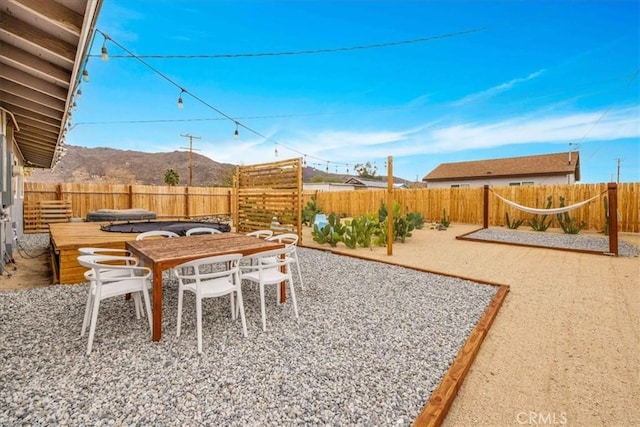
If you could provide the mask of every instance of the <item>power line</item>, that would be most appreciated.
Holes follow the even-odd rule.
[[[306,55],[330,53],[383,48],[404,45],[420,43],[441,39],[462,36],[485,30],[490,27],[480,27],[478,28],[444,34],[413,39],[372,44],[346,47],[314,49],[310,49],[295,51],[266,52],[250,53],[222,54],[210,54],[176,55],[153,54],[145,55],[135,55],[127,51],[129,55],[110,55],[111,58],[131,58],[135,59],[140,58],[167,59],[220,59],[250,57],[266,57],[283,56]],[[91,55],[89,56],[96,57],[101,55]]]

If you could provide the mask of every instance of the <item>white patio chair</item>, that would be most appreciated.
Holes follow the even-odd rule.
[[[186,232],[186,236],[205,234],[221,234],[223,233],[219,230],[213,228],[207,227],[197,227],[189,229]]]
[[[240,278],[258,284],[260,293],[262,323],[263,331],[266,331],[265,285],[278,285],[283,282],[288,282],[295,315],[298,319],[297,303],[295,296],[295,290],[291,274],[290,265],[294,261],[290,253],[295,250],[295,246],[288,246],[284,248],[261,252],[244,257],[246,259],[253,261],[251,265],[241,266]],[[280,292],[278,288],[278,302],[280,302]]]
[[[94,247],[82,247],[78,249],[79,255],[104,255],[118,257],[122,257],[121,261],[126,265],[137,266],[139,263],[138,259],[134,257],[131,252],[125,249]],[[112,269],[103,273],[103,277],[108,277],[112,278],[115,277],[130,276],[130,272],[126,270]],[[137,318],[143,313],[142,305],[138,294],[138,298],[134,298]],[[88,270],[84,275],[85,279],[90,282],[93,270]],[[152,284],[148,281],[148,289]]]
[[[266,230],[258,230],[251,232],[246,233],[247,236],[251,236],[265,239],[273,236],[273,232],[272,230],[268,230],[264,229]]]
[[[283,243],[287,246],[291,246],[295,249],[288,255],[294,259],[299,280],[301,289],[304,289],[304,285],[303,282],[297,254],[297,249],[298,235],[294,233],[284,233],[265,239],[271,241],[277,241]],[[273,258],[265,260],[265,262],[273,261]]]
[[[232,319],[236,320],[236,309],[239,309],[244,337],[248,336],[247,331],[239,274],[238,264],[242,254],[230,254],[198,259],[190,262],[184,263],[176,267],[176,273],[179,283],[177,330],[177,337],[181,335],[181,329],[183,298],[184,291],[194,292],[196,299],[197,337],[198,353],[202,353],[202,299],[230,295]],[[237,298],[237,306],[234,302],[234,294]]]
[[[135,258],[127,257],[96,255],[80,255],[77,260],[81,265],[90,269],[84,274],[90,284],[81,333],[81,337],[85,334],[87,326],[90,322],[90,328],[87,349],[87,356],[91,351],[98,317],[100,301],[115,296],[132,293],[134,299],[138,299],[139,304],[140,293],[143,295],[150,331],[152,327],[151,309],[147,284],[147,280],[152,273],[148,268],[125,264],[137,262]],[[136,318],[140,320],[140,313],[136,308]],[[123,263],[117,266],[113,263]]]
[[[143,240],[147,238],[154,237],[160,237],[171,238],[180,237],[178,234],[171,231],[165,230],[151,230],[144,232],[140,233],[136,236],[136,240]]]

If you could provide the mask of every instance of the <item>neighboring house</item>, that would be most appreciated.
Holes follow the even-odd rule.
[[[580,172],[579,151],[550,154],[463,162],[441,164],[423,178],[429,188],[472,187],[477,187],[486,185],[497,186],[572,184],[580,180]]]
[[[349,184],[353,185],[355,189],[387,189],[387,182],[386,178],[383,180],[376,180],[364,179],[356,177],[351,177],[345,181],[345,184]],[[394,183],[393,186],[395,188],[408,188],[405,183]]]
[[[355,189],[355,186],[351,184],[340,183],[328,182],[319,182],[317,183],[303,183],[303,191],[351,191]]]
[[[94,33],[94,27],[103,0],[34,0],[24,1],[3,1],[0,13],[0,98],[0,178],[2,198],[0,213],[0,267],[12,259],[13,234],[22,236],[24,193],[23,195],[24,167],[51,169],[64,152],[64,138],[78,91]]]

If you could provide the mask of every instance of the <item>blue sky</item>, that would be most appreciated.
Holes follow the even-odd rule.
[[[376,164],[379,175],[386,175],[386,157],[393,156],[393,175],[412,180],[421,179],[440,163],[562,152],[580,149],[582,183],[615,181],[620,158],[620,182],[640,181],[640,2],[636,1],[352,1],[267,1],[105,0],[96,27],[111,38],[105,43],[111,58],[105,63],[99,56],[104,37],[97,33],[87,67],[91,82],[83,82],[67,143],[87,147],[105,147],[152,152],[176,151],[190,144],[181,134],[195,135],[194,148],[217,162],[251,164],[303,156],[307,164],[329,172],[352,173],[356,163]],[[144,55],[231,55],[223,58],[148,58]],[[247,54],[311,51],[324,49],[336,51],[312,54],[241,56]],[[365,49],[339,49],[416,40],[429,40]],[[115,57],[128,54],[122,47],[144,60]],[[239,139],[234,139],[235,121],[239,122]],[[176,108],[182,87],[183,109]]]

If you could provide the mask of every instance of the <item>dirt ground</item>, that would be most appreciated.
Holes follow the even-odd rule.
[[[337,250],[358,255],[509,286],[510,290],[444,422],[445,426],[571,425],[580,426],[640,426],[638,399],[640,389],[640,257],[628,258],[455,240],[455,236],[471,232],[479,227],[474,225],[454,224],[445,231],[417,230],[407,243],[393,245],[393,255],[388,256],[385,248],[351,250],[341,245]],[[44,255],[34,259],[16,258],[17,269],[9,279],[5,275],[0,282],[0,290],[45,286],[50,283],[49,258]],[[640,234],[621,233],[620,238],[640,247]],[[312,241],[309,228],[304,228],[303,246],[325,248]]]

